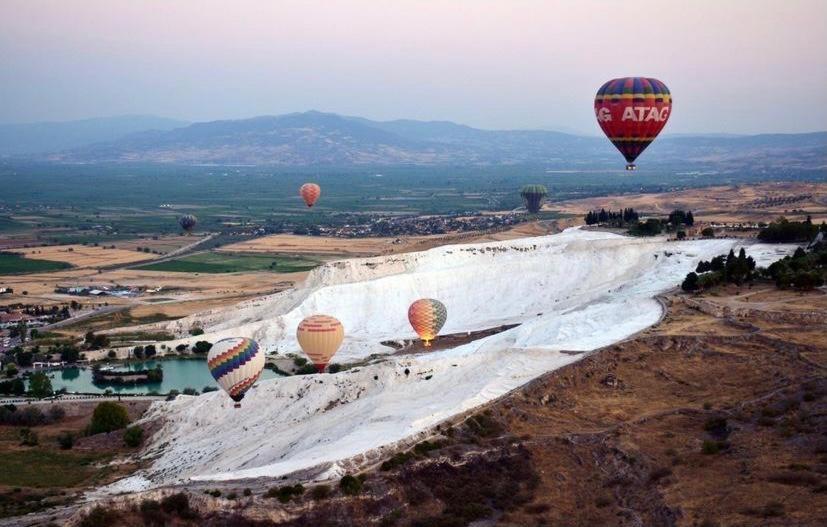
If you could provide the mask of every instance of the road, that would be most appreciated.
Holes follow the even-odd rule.
[[[55,398],[43,399],[39,400],[30,398],[20,397],[0,398],[0,405],[10,404],[21,405],[37,405],[52,404],[60,402],[99,401],[124,401],[128,400],[133,401],[143,400],[152,401],[158,401],[167,399],[165,395],[138,395],[134,396],[128,395],[104,395],[82,394],[67,394]]]

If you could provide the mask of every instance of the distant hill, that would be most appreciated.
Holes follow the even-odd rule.
[[[137,115],[87,119],[62,122],[46,122],[11,124],[0,124],[0,156],[43,153],[69,149],[106,141],[114,141],[132,133],[149,130],[168,130],[179,127],[186,126],[188,122],[153,116],[144,116]]]
[[[581,136],[545,130],[483,130],[445,121],[419,121],[411,120],[375,121],[363,118],[311,111],[302,113],[197,123],[173,129],[138,132],[117,139],[54,152],[46,156],[50,161],[75,163],[126,162],[191,164],[290,166],[429,165],[480,165],[543,164],[553,168],[613,167],[622,164],[622,158],[604,137]],[[649,166],[679,163],[686,166],[714,164],[716,169],[733,170],[760,165],[764,167],[822,168],[827,165],[827,132],[806,134],[772,134],[748,136],[710,135],[679,135],[662,137],[642,155],[641,161]]]

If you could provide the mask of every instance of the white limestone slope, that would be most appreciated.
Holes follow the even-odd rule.
[[[155,459],[141,479],[131,479],[114,488],[163,484],[190,479],[220,480],[281,475],[304,469],[329,470],[335,463],[405,439],[448,418],[497,397],[543,373],[577,360],[578,356],[560,351],[587,351],[616,342],[658,321],[661,309],[652,296],[676,285],[699,261],[727,252],[739,242],[721,239],[686,242],[628,238],[606,233],[570,230],[559,235],[474,245],[440,247],[425,252],[329,263],[311,274],[304,287],[195,317],[205,325],[207,341],[233,335],[256,338],[271,352],[298,352],[294,331],[300,319],[316,312],[338,317],[346,328],[346,343],[335,359],[337,363],[388,351],[379,341],[414,336],[406,317],[408,304],[419,297],[438,297],[448,308],[448,320],[442,333],[477,330],[508,323],[521,323],[515,328],[453,349],[413,356],[390,356],[385,360],[334,375],[299,376],[260,382],[247,394],[241,410],[233,410],[231,402],[220,391],[153,405],[150,417],[164,417],[165,424],[147,451]],[[750,245],[746,250],[763,265],[788,252],[789,247]],[[191,320],[172,325],[176,329],[190,328]]]

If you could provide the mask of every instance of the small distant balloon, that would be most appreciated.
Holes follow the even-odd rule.
[[[196,225],[198,220],[194,215],[190,214],[186,214],[179,218],[179,224],[182,228],[187,234],[191,234]]]
[[[605,134],[627,160],[626,170],[636,170],[634,161],[656,138],[670,117],[672,104],[671,93],[664,83],[654,78],[636,77],[626,77],[611,80],[602,85],[595,96],[594,109],[598,123]]]
[[[300,195],[308,207],[312,207],[316,202],[320,196],[321,191],[319,185],[312,183],[306,183],[301,186],[299,191]]]
[[[547,188],[543,185],[534,184],[532,185],[526,185],[521,188],[521,196],[527,209],[531,213],[537,213],[542,206],[543,202],[548,194]]]
[[[329,315],[313,315],[302,320],[297,329],[297,339],[303,351],[315,365],[319,373],[323,373],[326,367],[342,343],[344,336],[344,328],[340,321]]]
[[[436,338],[447,318],[447,310],[444,304],[436,299],[424,298],[416,301],[411,304],[408,311],[408,316],[410,324],[423,341],[426,347],[431,346],[430,341]]]
[[[240,408],[240,402],[246,393],[258,379],[265,365],[265,357],[257,342],[248,338],[236,337],[219,340],[211,348],[207,357],[207,364],[210,372],[219,385],[235,402],[235,407]]]

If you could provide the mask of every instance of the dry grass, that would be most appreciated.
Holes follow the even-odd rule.
[[[64,245],[19,249],[13,250],[28,257],[39,259],[66,262],[80,269],[97,268],[130,263],[157,258],[159,256],[136,251],[117,248],[113,249],[75,244],[76,245]]]
[[[799,220],[810,214],[817,223],[827,219],[827,184],[821,183],[765,183],[747,186],[726,186],[696,189],[660,194],[635,194],[589,198],[551,204],[550,208],[567,213],[582,215],[588,211],[603,208],[615,210],[630,206],[641,212],[661,215],[665,215],[675,209],[693,210],[695,217],[710,222],[725,222],[729,223],[771,221],[780,215]],[[792,203],[766,207],[756,207],[756,202],[768,198],[779,198],[799,196],[809,195],[813,197]]]

